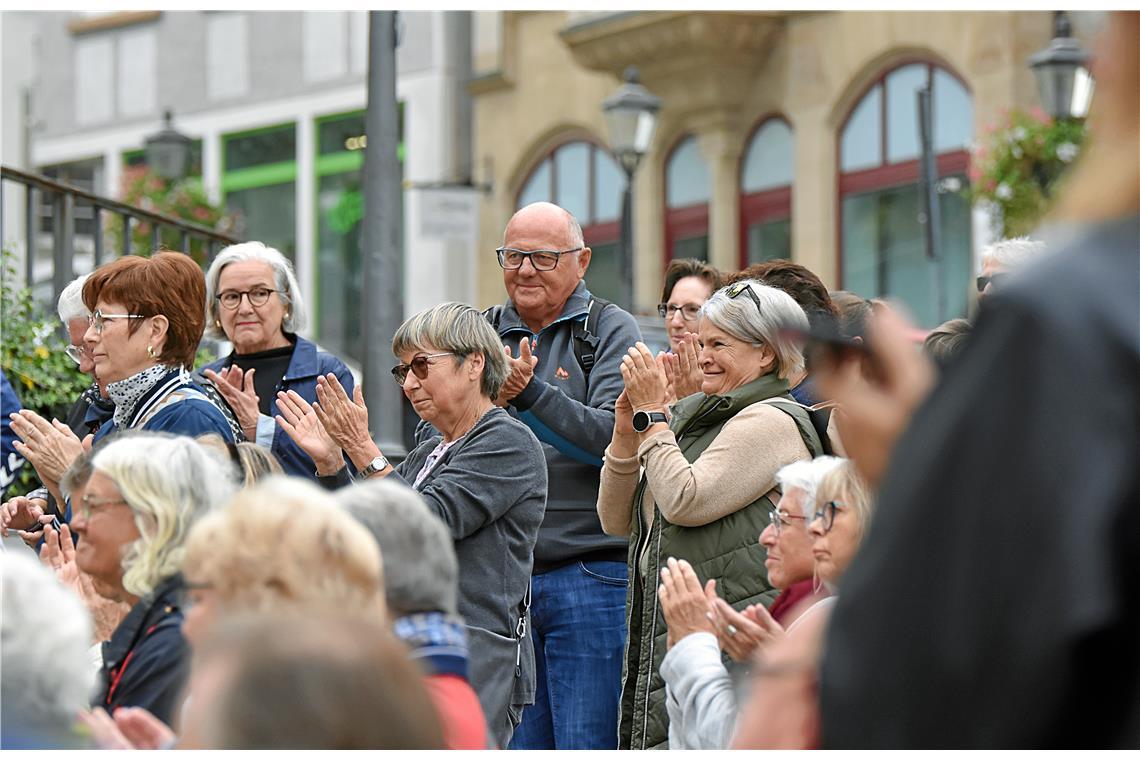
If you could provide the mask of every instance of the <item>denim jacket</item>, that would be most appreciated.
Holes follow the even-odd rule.
[[[356,383],[348,367],[337,357],[320,349],[313,343],[297,335],[295,347],[285,374],[275,387],[277,391],[293,390],[310,404],[316,402],[317,377],[331,372],[336,376],[350,398]],[[256,438],[256,443],[269,448],[277,458],[287,474],[316,480],[314,463],[276,423],[275,417],[279,412],[275,397],[270,402],[270,415],[259,415]],[[202,368],[217,372],[230,366],[236,356],[232,353]]]

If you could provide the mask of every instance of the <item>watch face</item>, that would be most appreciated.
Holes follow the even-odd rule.
[[[648,414],[642,411],[638,411],[633,415],[632,422],[632,426],[636,432],[644,432],[649,426]]]

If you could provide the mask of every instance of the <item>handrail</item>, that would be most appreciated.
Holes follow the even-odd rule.
[[[228,244],[236,244],[238,240],[215,230],[181,219],[150,211],[95,194],[69,184],[60,183],[40,175],[30,174],[8,166],[0,166],[0,178],[13,180],[58,194],[69,194],[89,201],[94,205],[110,211],[158,223],[162,225],[186,229],[205,237],[212,238]]]

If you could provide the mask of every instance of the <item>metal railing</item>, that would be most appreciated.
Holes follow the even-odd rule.
[[[193,239],[205,242],[208,261],[212,260],[222,247],[239,242],[233,238],[206,227],[103,197],[74,186],[58,182],[41,175],[24,172],[8,166],[1,166],[0,174],[0,206],[8,181],[21,185],[25,196],[25,284],[30,288],[35,286],[36,239],[39,229],[37,194],[52,198],[52,281],[53,299],[57,297],[74,277],[76,201],[82,200],[90,206],[92,215],[91,235],[93,246],[93,266],[97,267],[104,262],[105,251],[102,213],[116,214],[121,218],[123,227],[123,254],[148,253],[160,247],[163,229],[173,229],[179,233],[180,249],[189,253]],[[151,251],[132,251],[133,231],[139,222],[150,223]],[[5,221],[0,214],[0,240],[4,240]]]

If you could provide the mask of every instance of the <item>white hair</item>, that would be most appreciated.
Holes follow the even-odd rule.
[[[95,676],[88,653],[92,636],[92,625],[89,613],[75,594],[60,584],[53,575],[29,553],[0,550],[0,571],[2,577],[2,618],[0,625],[0,719],[6,738],[18,736],[53,743],[68,737],[78,711],[88,706]]]
[[[1046,247],[1044,242],[1032,240],[1026,237],[1016,237],[995,242],[984,248],[982,256],[983,266],[992,263],[1007,269],[1013,269],[1023,264],[1029,259],[1044,253]]]
[[[458,569],[453,540],[443,522],[431,512],[417,491],[386,479],[370,479],[337,492],[337,502],[369,531],[379,545],[385,566],[385,592],[389,609],[399,616],[420,612],[443,612],[457,615]]]
[[[255,261],[268,264],[273,272],[277,295],[287,308],[282,324],[283,332],[296,333],[305,328],[307,321],[307,311],[292,264],[283,254],[259,241],[251,241],[229,246],[221,250],[206,272],[206,336],[220,339],[229,339],[216,324],[220,322],[218,296],[218,286],[222,270],[228,265],[236,262]]]
[[[781,328],[793,327],[805,332],[810,328],[804,310],[786,292],[763,284],[755,279],[744,279],[717,290],[701,308],[699,318],[707,318],[717,327],[738,339],[756,346],[767,344],[775,351],[777,377],[786,378],[804,369],[804,360],[801,350],[793,339],[782,334]],[[736,298],[727,295],[730,289],[749,287],[760,306],[740,289]]]
[[[776,473],[776,479],[782,492],[786,493],[792,488],[798,489],[802,492],[801,507],[804,517],[810,521],[816,509],[816,492],[819,484],[828,473],[837,466],[843,463],[844,459],[837,457],[824,455],[811,460],[800,460],[784,466]]]
[[[86,319],[92,315],[83,300],[83,287],[89,275],[85,274],[77,278],[67,285],[61,293],[57,303],[58,316],[66,328],[73,319]]]
[[[94,454],[91,468],[113,481],[132,512],[140,537],[126,549],[122,560],[124,589],[140,598],[152,591],[163,581],[181,570],[185,542],[190,529],[199,518],[228,500],[238,489],[232,465],[217,452],[200,445],[193,438],[150,432],[133,432],[112,440]]]

